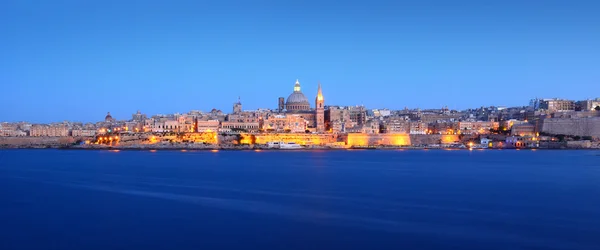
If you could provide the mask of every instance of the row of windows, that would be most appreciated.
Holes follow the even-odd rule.
[[[234,128],[243,129],[258,129],[258,126],[254,125],[227,125],[223,126],[223,128],[227,128],[230,129]]]
[[[287,109],[290,110],[302,110],[306,109],[306,110],[310,109],[310,107],[306,105],[294,105],[290,106],[287,106]]]

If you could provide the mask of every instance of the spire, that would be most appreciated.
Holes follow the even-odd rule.
[[[319,80],[318,85],[318,96],[322,96],[322,93],[321,84]]]
[[[318,90],[317,97],[317,101],[322,101],[324,99],[323,96],[321,86],[320,80],[318,83]]]

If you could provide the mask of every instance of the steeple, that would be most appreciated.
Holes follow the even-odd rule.
[[[318,84],[318,90],[317,95],[315,99],[315,112],[316,118],[315,116],[316,126],[316,131],[320,133],[324,132],[325,131],[324,112],[324,98],[323,96],[320,81]]]
[[[317,101],[322,101],[324,99],[322,93],[321,84],[322,83],[318,82],[318,90],[317,97]]]

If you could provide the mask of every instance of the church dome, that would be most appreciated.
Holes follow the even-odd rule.
[[[299,92],[294,92],[288,96],[287,101],[288,104],[296,104],[303,103],[301,104],[308,103],[308,100],[303,93]]]
[[[109,111],[105,118],[106,123],[107,122],[109,122],[113,121],[113,119],[111,115],[110,116],[110,112]]]
[[[286,107],[287,111],[305,111],[310,110],[310,104],[308,100],[305,95],[301,92],[300,85],[299,81],[297,80],[294,87],[294,92],[288,96],[286,103]]]

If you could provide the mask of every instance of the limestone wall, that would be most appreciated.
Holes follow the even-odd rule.
[[[411,137],[407,134],[376,134],[354,133],[349,133],[347,136],[347,145],[352,146],[376,146],[380,145],[385,146],[406,146],[411,145]]]
[[[318,134],[296,133],[271,133],[269,134],[243,134],[241,135],[242,139],[241,138],[242,143],[247,144],[255,143],[258,144],[266,144],[269,142],[275,142],[279,141],[286,142],[293,142],[297,144],[304,145],[323,145],[337,141],[337,136],[332,134]]]
[[[414,145],[421,145],[442,144],[449,144],[456,143],[460,142],[458,135],[444,135],[435,134],[431,135],[410,135],[410,140],[413,146]]]
[[[11,148],[14,147],[47,147],[45,146],[57,147],[63,145],[67,145],[75,142],[75,139],[71,137],[0,137],[0,148],[3,147]]]
[[[579,136],[587,136],[600,137],[600,117],[593,117],[589,118],[548,118],[543,120],[542,125],[542,131],[547,133],[554,134],[559,134]]]

